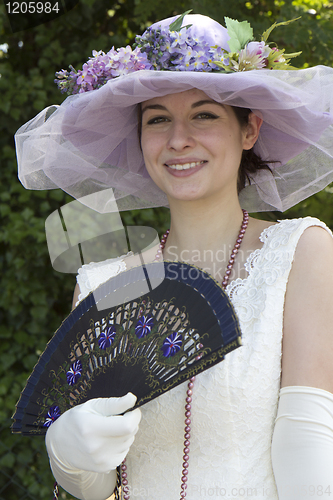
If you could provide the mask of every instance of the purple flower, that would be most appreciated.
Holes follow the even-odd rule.
[[[83,82],[87,83],[91,85],[97,81],[98,70],[97,72],[95,69],[96,75],[94,73],[94,68],[90,67],[86,62],[83,66],[83,69],[78,72],[77,83],[79,85],[83,83]]]
[[[55,82],[62,93],[73,94],[77,93],[78,88],[76,83],[77,73],[74,68],[70,66],[71,71],[69,72],[66,70],[62,70],[58,72],[55,73],[56,79],[53,81]]]
[[[182,30],[178,32],[172,32],[172,39],[171,48],[176,52],[183,50],[187,50],[186,49],[189,43],[189,39],[186,30]]]
[[[78,72],[70,65],[71,72],[63,70],[57,72],[55,82],[60,90],[69,94],[76,94],[98,89],[112,79],[140,70],[199,71],[209,72],[214,71],[224,72],[256,70],[264,68],[284,69],[288,67],[290,58],[299,54],[282,55],[285,50],[271,49],[265,42],[273,28],[282,23],[275,23],[270,29],[264,32],[261,42],[249,42],[238,52],[229,52],[225,42],[221,46],[209,45],[203,36],[194,35],[186,26],[173,31],[168,28],[154,28],[150,27],[141,35],[136,36],[133,48],[128,45],[115,50],[114,46],[106,55],[103,51],[93,51],[92,55]],[[248,22],[244,32],[246,39],[252,39],[253,31]],[[230,40],[234,39],[238,30],[233,28],[229,34]],[[240,24],[233,20],[229,27],[226,17],[227,28]]]
[[[153,327],[154,326],[154,322],[152,317],[149,313],[147,316],[142,316],[138,321],[135,328],[135,333],[138,338],[142,338],[148,335]]]
[[[174,332],[171,334],[164,340],[162,348],[164,358],[165,357],[171,357],[175,355],[181,348],[182,344],[182,335],[176,332]]]
[[[133,50],[129,45],[115,50],[114,47],[106,54],[102,51],[92,51],[92,57],[83,65],[82,70],[75,71],[73,67],[70,73],[64,70],[57,72],[55,81],[61,91],[71,94],[81,93],[96,89],[102,86],[110,79],[139,70],[152,68],[152,64],[148,61],[146,53],[141,52],[139,48]]]
[[[219,67],[213,62],[217,60],[221,60],[221,48],[211,47],[202,38],[191,38],[184,33],[176,35],[169,50],[171,54],[170,62],[172,66],[167,69],[182,71],[188,70],[193,71],[211,71]]]
[[[59,418],[61,414],[60,411],[59,407],[55,405],[55,406],[50,407],[50,408],[45,418],[45,422],[44,422],[43,426],[48,428],[53,422]]]
[[[55,80],[60,90],[69,94],[81,93],[97,89],[112,79],[121,76],[140,70],[162,70],[183,71],[187,70],[198,71],[211,71],[219,68],[215,63],[216,59],[221,61],[221,48],[209,46],[202,37],[191,37],[187,28],[179,31],[170,31],[166,29],[154,29],[148,28],[141,37],[137,35],[133,50],[129,45],[115,50],[113,46],[106,54],[102,51],[93,51],[92,55],[79,72],[72,68],[70,73],[64,70],[56,73],[57,80]]]
[[[66,375],[68,384],[71,385],[75,385],[80,377],[81,377],[82,369],[82,365],[79,359],[72,364],[72,365],[70,369],[68,370]]]
[[[99,347],[104,350],[105,350],[109,347],[110,347],[114,340],[116,335],[116,331],[115,326],[112,325],[106,329],[106,331],[101,333],[99,338],[98,341]]]

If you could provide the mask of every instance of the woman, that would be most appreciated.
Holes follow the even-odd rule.
[[[115,489],[116,468],[127,457],[122,467],[124,498],[162,499],[188,496],[192,499],[223,496],[237,498],[259,496],[277,499],[329,496],[333,484],[333,344],[331,330],[333,315],[331,287],[333,276],[333,237],[324,224],[312,217],[273,224],[247,217],[241,206],[254,210],[287,207],[332,181],[332,117],[327,100],[318,107],[319,98],[330,99],[331,92],[318,92],[319,82],[332,90],[332,71],[320,69],[306,73],[262,69],[272,64],[287,64],[278,50],[275,56],[265,43],[242,46],[237,59],[228,50],[235,42],[221,25],[201,16],[185,16],[184,24],[192,27],[182,29],[169,19],[155,25],[138,43],[144,55],[149,38],[165,48],[155,53],[136,71],[68,101],[41,126],[53,137],[61,129],[61,141],[49,139],[43,155],[43,188],[58,185],[75,196],[111,185],[121,208],[169,203],[171,216],[170,234],[162,240],[163,258],[185,260],[205,269],[225,287],[238,315],[242,332],[243,346],[227,356],[224,362],[198,376],[189,388],[178,386],[143,407],[121,415],[135,404],[135,396],[93,400],[68,411],[49,428],[46,439],[52,470],[59,483],[77,498],[103,500]],[[92,85],[99,75],[87,66],[74,83]],[[210,62],[207,46],[226,48],[219,65]],[[86,281],[86,270],[94,271],[93,264],[80,270],[74,303],[84,297],[79,285]],[[135,140],[137,117],[136,103],[140,103],[140,147]],[[35,124],[24,148],[32,150]],[[305,160],[316,157],[316,168],[310,169]],[[234,74],[208,72],[219,67]],[[54,158],[69,161],[58,168]],[[28,184],[30,176],[21,172],[21,180]],[[130,256],[122,260],[127,268],[132,265]],[[198,63],[203,64],[203,72],[195,72]],[[167,72],[168,64],[181,71]],[[254,66],[249,72],[242,71],[247,64]],[[168,49],[173,58],[164,60]],[[187,421],[184,440],[184,410]],[[43,147],[39,130],[39,152]],[[71,168],[71,182],[65,174]],[[171,35],[168,46],[163,37]],[[60,152],[69,143],[65,156]],[[95,60],[106,55],[95,53]],[[244,112],[232,106],[250,109]]]

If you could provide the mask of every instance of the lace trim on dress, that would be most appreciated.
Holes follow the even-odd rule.
[[[226,293],[232,298],[239,293],[241,288],[250,280],[255,276],[257,285],[261,285],[258,276],[259,271],[267,285],[271,285],[288,265],[288,262],[282,263],[276,251],[281,247],[286,246],[300,224],[300,219],[286,219],[277,221],[278,223],[265,228],[260,235],[259,239],[263,244],[262,248],[254,250],[247,259],[244,266],[248,274],[247,278],[238,278],[230,282],[226,289]],[[301,220],[305,228],[312,226],[318,226],[324,228],[331,234],[331,230],[321,221],[312,217],[306,217]],[[281,263],[283,268],[281,270]]]

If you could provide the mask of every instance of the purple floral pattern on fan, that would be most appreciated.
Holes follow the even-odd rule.
[[[54,405],[56,406],[51,406],[45,418],[45,422],[44,422],[43,426],[49,428],[52,423],[60,417],[61,413],[59,407],[60,406]]]
[[[135,328],[135,333],[138,338],[143,338],[148,335],[151,331],[154,325],[153,317],[149,314],[146,316],[142,316],[138,321]]]
[[[164,340],[163,345],[161,348],[163,352],[163,356],[166,357],[171,357],[175,355],[181,348],[182,344],[182,335],[177,333],[178,332],[174,332],[171,334]]]
[[[80,377],[81,377],[82,369],[82,365],[79,359],[75,361],[67,372],[66,377],[67,377],[67,381],[69,385],[75,385]]]
[[[98,341],[99,347],[104,350],[105,350],[109,347],[110,347],[114,340],[116,335],[116,330],[114,326],[112,325],[106,329],[106,331],[101,333],[99,338]]]

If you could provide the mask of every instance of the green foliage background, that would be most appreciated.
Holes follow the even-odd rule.
[[[78,68],[90,56],[93,49],[107,51],[112,45],[119,46],[132,42],[134,34],[140,33],[152,22],[192,8],[194,12],[208,15],[221,22],[224,16],[250,21],[257,36],[275,22],[302,16],[301,21],[274,31],[274,39],[279,46],[285,46],[289,52],[303,51],[296,64],[303,67],[319,64],[333,65],[333,3],[316,0],[281,1],[277,0],[248,1],[236,0],[170,0],[164,3],[151,0],[80,0],[78,5],[65,15],[49,23],[12,35],[3,5],[0,5],[0,44],[8,43],[8,52],[0,51],[0,235],[0,484],[0,499],[11,500],[27,499],[46,500],[52,497],[52,480],[42,439],[12,435],[9,430],[11,413],[27,378],[53,332],[69,312],[75,276],[58,273],[52,269],[47,252],[44,225],[47,216],[71,199],[60,191],[26,191],[18,181],[13,136],[16,130],[46,106],[61,102],[64,98],[53,83],[54,72],[71,64]],[[264,216],[272,219],[313,215],[322,219],[333,229],[332,187],[303,202],[285,214],[271,213]],[[149,225],[162,232],[168,227],[168,211],[164,209],[127,212],[121,215],[125,224]],[[62,493],[62,498],[70,498],[69,494]]]

